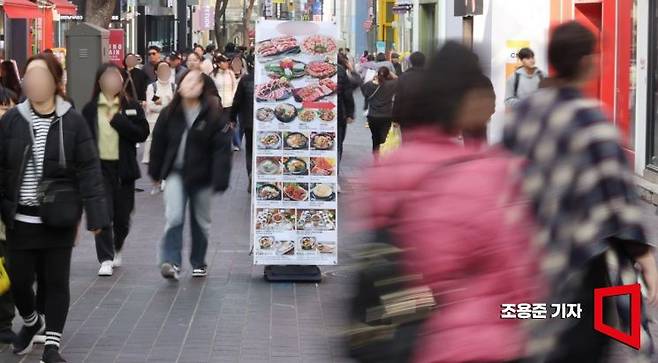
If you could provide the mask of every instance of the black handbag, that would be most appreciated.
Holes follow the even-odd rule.
[[[83,210],[82,201],[78,188],[73,180],[63,179],[51,179],[43,180],[39,186],[38,196],[40,205],[40,216],[44,224],[53,227],[70,227],[77,226],[81,219]]]
[[[73,227],[78,225],[81,219],[83,210],[82,200],[76,180],[71,178],[50,178],[44,179],[40,182],[37,195],[40,205],[39,212],[43,223],[52,227]],[[64,148],[63,129],[63,121],[60,116],[59,121],[59,164],[62,169],[66,169],[67,165]]]
[[[386,228],[377,232],[373,243],[367,244],[357,257],[359,261],[357,280],[356,293],[351,302],[351,325],[347,333],[347,340],[349,355],[359,362],[386,363],[403,363],[411,360],[420,330],[426,320],[434,311],[437,305],[431,289],[421,283],[413,283],[421,277],[414,275],[404,274],[402,266],[402,250],[396,246],[390,233]]]

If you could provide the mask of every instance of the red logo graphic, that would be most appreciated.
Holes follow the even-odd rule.
[[[638,350],[640,349],[640,339],[641,289],[640,284],[628,285],[604,288],[598,288],[594,289],[594,329],[610,337]],[[630,335],[618,330],[608,325],[603,322],[603,299],[606,297],[619,296],[622,295],[630,295]]]

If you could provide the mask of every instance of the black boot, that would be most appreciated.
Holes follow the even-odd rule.
[[[40,363],[66,363],[66,360],[63,359],[59,353],[57,346],[48,344],[50,345],[45,346],[43,354]]]

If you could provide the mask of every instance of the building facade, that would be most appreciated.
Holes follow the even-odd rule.
[[[504,95],[507,79],[518,64],[515,55],[519,48],[528,46],[535,51],[538,67],[550,74],[546,51],[552,27],[564,21],[575,20],[585,24],[598,34],[600,54],[599,76],[586,88],[588,95],[600,99],[610,119],[618,128],[629,160],[632,164],[644,197],[658,204],[658,76],[658,2],[649,0],[483,0],[482,14],[466,18],[455,15],[456,0],[416,0],[413,11],[414,49],[430,52],[435,50],[444,40],[469,38],[494,86],[497,96],[497,107],[489,129],[490,142],[499,142],[505,117]]]

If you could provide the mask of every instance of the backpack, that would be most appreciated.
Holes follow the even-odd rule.
[[[514,98],[518,98],[518,90],[520,79],[520,74],[517,72],[515,72],[514,89],[513,96]],[[537,74],[539,77],[540,78],[540,82],[544,80],[544,78],[543,74],[541,70],[538,70]]]
[[[153,87],[153,92],[155,96],[157,93],[158,81],[156,81],[152,83]],[[172,94],[175,94],[175,90],[176,86],[174,83],[170,83]]]

